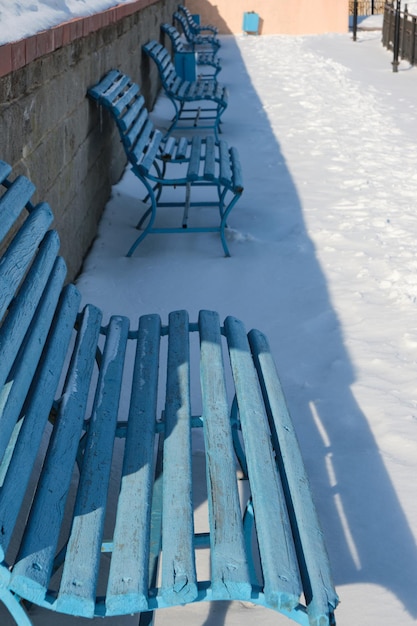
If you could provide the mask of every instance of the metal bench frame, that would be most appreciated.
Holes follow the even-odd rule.
[[[225,256],[230,256],[226,238],[227,219],[243,191],[242,174],[238,155],[236,149],[228,146],[225,141],[216,141],[212,135],[205,138],[196,135],[191,139],[184,138],[164,137],[161,132],[154,128],[146,109],[144,99],[140,92],[139,86],[126,75],[117,70],[111,70],[94,86],[88,89],[88,95],[105,109],[109,111],[117,125],[126,154],[134,173],[146,188],[148,206],[136,227],[144,230],[129,249],[127,256],[131,256],[137,247],[148,234],[176,233],[219,232]],[[188,221],[190,208],[212,206],[218,208],[219,220],[217,224],[208,226],[189,226]],[[154,227],[158,209],[163,207],[183,207],[182,221],[179,227]],[[161,195],[164,189],[178,187],[186,189],[184,201],[161,201]],[[213,189],[214,200],[192,200],[193,194],[201,186]]]
[[[64,285],[67,266],[59,254],[59,236],[50,227],[54,217],[47,203],[31,204],[34,187],[24,176],[12,179],[10,166],[0,160],[0,243],[3,253],[0,263],[0,530],[0,597],[19,626],[32,626],[24,604],[31,603],[58,613],[91,618],[140,613],[140,626],[152,623],[154,610],[200,601],[247,600],[277,611],[306,626],[333,625],[337,597],[332,584],[325,547],[296,438],[266,338],[256,329],[247,334],[241,321],[229,316],[222,325],[216,312],[201,311],[197,321],[191,323],[185,311],[172,311],[165,326],[156,314],[140,315],[138,325],[122,315],[112,315],[106,323],[100,310],[90,303],[80,310],[81,295],[73,284]],[[192,430],[199,427],[204,433],[208,513],[203,528],[196,528],[192,495],[194,476]],[[196,551],[203,547],[210,549],[210,576],[201,576],[196,569]],[[246,505],[240,505],[237,458],[249,493]],[[200,394],[195,392],[195,379],[200,381]]]

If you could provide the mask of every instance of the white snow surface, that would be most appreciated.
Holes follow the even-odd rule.
[[[120,4],[128,4],[134,0],[0,0],[0,45],[29,36],[74,18],[91,15]]]
[[[138,234],[134,227],[140,215],[143,187],[128,169],[117,184],[100,223],[98,235],[77,282],[85,302],[92,302],[103,308],[106,317],[113,313],[127,314],[135,327],[139,315],[157,311],[166,323],[169,311],[186,308],[194,321],[202,308],[217,310],[223,318],[230,314],[267,333],[295,424],[323,528],[341,604],[335,612],[338,626],[410,626],[417,623],[417,500],[416,496],[417,444],[417,69],[402,61],[397,73],[392,72],[392,54],[383,48],[379,31],[361,31],[355,43],[351,35],[222,37],[220,80],[229,86],[229,106],[224,116],[223,138],[240,150],[246,191],[230,216],[229,244],[232,258],[224,258],[217,234],[150,235],[129,259],[124,255]],[[275,625],[289,623],[284,617],[249,604],[228,603],[211,607],[202,604],[158,613],[156,625],[175,623],[214,626]],[[86,621],[50,615],[34,608],[34,624],[79,626]],[[171,104],[161,95],[151,117],[163,129],[172,113]],[[134,625],[137,618],[109,619],[109,626]],[[25,3],[0,1],[0,17],[6,3],[19,8]],[[12,624],[0,610],[0,624]],[[32,6],[60,4],[33,0]]]

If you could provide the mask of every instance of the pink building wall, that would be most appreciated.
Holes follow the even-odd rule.
[[[212,23],[218,27],[221,34],[235,34],[242,33],[243,13],[253,11],[259,15],[259,34],[288,34],[295,35],[300,34],[343,33],[348,31],[348,0],[185,0],[186,5],[192,13],[200,14],[202,23]]]

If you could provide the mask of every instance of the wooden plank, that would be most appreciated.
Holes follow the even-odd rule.
[[[86,447],[84,453],[79,486],[77,493],[72,526],[56,606],[58,611],[93,618],[95,610],[95,598],[100,559],[103,529],[106,511],[108,486],[111,468],[125,353],[129,327],[128,318],[113,316],[106,330],[106,339],[102,357],[92,413],[89,423]]]
[[[85,309],[79,322],[80,326],[67,375],[51,439],[20,549],[13,569],[11,587],[27,599],[38,604],[43,601],[50,581],[68,493],[70,486],[83,427],[91,379],[93,371],[102,315],[98,309],[90,305]]]
[[[266,401],[275,449],[280,451],[277,460],[281,470],[281,474],[285,476],[284,487],[291,517],[301,570],[311,623],[328,623],[328,614],[338,605],[338,598],[333,585],[329,562],[322,532],[313,500],[308,478],[302,458],[297,438],[266,337],[258,331],[253,330],[249,334],[250,345],[261,384],[262,392]]]
[[[81,296],[73,285],[66,288],[61,298],[47,343],[45,343],[57,305],[65,274],[62,270],[62,262],[58,259],[38,309],[36,318],[32,324],[29,337],[20,353],[13,372],[13,383],[8,398],[8,402],[19,404],[26,395],[26,390],[34,378],[35,371],[41,352],[42,357],[38,366],[36,384],[32,385],[23,407],[23,421],[6,476],[0,492],[0,514],[1,542],[0,555],[2,559],[9,543],[25,493],[53,402],[76,317]]]
[[[30,181],[24,177],[18,177],[15,180],[0,199],[0,242],[5,237],[21,213],[25,206],[30,200],[35,190],[35,186]]]
[[[41,204],[28,217],[8,247],[3,256],[0,271],[0,276],[2,287],[0,294],[0,320],[4,315],[11,300],[14,296],[22,279],[26,272],[28,267],[31,262],[40,243],[51,223],[53,219],[52,213],[46,204]]]
[[[89,96],[93,97],[94,99],[98,99],[102,97],[106,94],[106,98],[110,104],[115,92],[117,93],[120,85],[120,81],[128,82],[128,77],[123,77],[119,70],[110,70],[96,85],[89,88],[88,91]]]
[[[242,193],[244,188],[243,183],[243,177],[241,165],[239,155],[237,149],[234,147],[230,147],[230,154],[232,173],[232,184],[233,190],[237,193]]]
[[[142,110],[133,122],[132,126],[123,135],[123,139],[128,149],[136,145],[139,140],[141,140],[144,147],[140,150],[143,151],[145,148],[147,140],[153,129],[153,124],[149,122],[148,113],[146,109],[142,109]],[[142,139],[141,137],[142,133],[144,135]]]
[[[120,494],[118,502],[112,554],[106,600],[106,614],[113,615],[143,611],[149,607],[147,602],[149,582],[150,522],[152,503],[152,497],[158,381],[159,353],[161,326],[160,318],[156,315],[140,317],[127,432]]]
[[[193,136],[191,144],[191,151],[187,171],[187,181],[196,181],[199,177],[200,165],[200,161],[202,157],[202,140],[200,136]]]
[[[191,453],[191,427],[189,341],[188,314],[184,311],[176,311],[169,315],[167,389],[165,411],[165,439],[163,465],[163,544],[162,575],[161,592],[165,602],[170,605],[184,604],[195,600],[197,596],[195,561],[193,545],[194,526],[193,519],[192,486]]]
[[[7,163],[1,160],[0,161],[0,183],[3,183],[7,178],[12,171],[12,170],[11,166]]]
[[[35,313],[56,261],[56,256],[59,249],[59,239],[56,231],[49,231],[41,244],[38,254],[27,275],[18,293],[10,306],[7,316],[4,320],[0,330],[0,352],[2,356],[0,360],[0,388],[3,388],[8,378],[19,349]],[[6,398],[10,391],[10,385],[8,391],[4,390],[0,395],[1,400],[0,425],[0,460],[3,455],[10,438],[25,397],[23,389],[19,389],[18,404],[8,402]],[[66,268],[62,267],[61,272],[65,273]],[[30,385],[30,378],[27,378],[27,385]],[[34,359],[33,352],[29,358]],[[10,377],[12,381],[16,373]]]
[[[216,146],[214,136],[208,135],[205,141],[206,149],[204,161],[204,179],[209,180],[214,180],[216,173]]]
[[[249,600],[251,596],[251,587],[243,531],[242,518],[237,485],[235,460],[227,395],[221,341],[220,324],[218,314],[208,311],[201,311],[199,317],[201,352],[200,374],[202,391],[204,430],[206,449],[208,501],[210,528],[211,572],[213,599],[230,599]]]
[[[155,130],[149,119],[148,121],[146,130],[143,131],[140,141],[134,146],[133,153],[138,160],[137,164],[140,169],[146,173],[152,168],[157,154],[158,154],[161,143],[163,137],[161,131]],[[145,151],[142,143],[149,131],[149,142]]]
[[[229,149],[227,143],[222,139],[219,143],[219,160],[220,174],[219,176],[221,184],[225,185],[226,187],[231,188],[232,184],[232,172],[231,168],[230,159]]]
[[[224,326],[227,340],[236,393],[248,467],[248,471],[255,516],[256,527],[264,580],[264,591],[267,603],[274,608],[290,611],[297,606],[302,590],[291,527],[288,515],[284,493],[276,465],[266,413],[246,334],[242,322],[232,317],[227,317]]]
[[[140,128],[143,126],[139,125],[138,127],[138,120],[146,120],[148,113],[145,107],[145,102],[143,96],[133,99],[129,103],[129,107],[123,117],[119,120],[119,124],[122,131],[126,131],[131,128],[132,125],[135,121],[135,127]]]

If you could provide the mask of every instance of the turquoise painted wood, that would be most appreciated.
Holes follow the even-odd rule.
[[[192,139],[168,137],[164,139],[160,131],[155,129],[149,118],[139,87],[126,75],[116,70],[112,70],[102,78],[100,82],[88,90],[88,94],[111,114],[118,128],[125,151],[134,172],[145,188],[148,207],[137,224],[137,229],[143,229],[128,251],[127,256],[131,255],[148,234],[212,232],[219,233],[225,255],[230,256],[225,230],[230,213],[243,192],[243,180],[239,156],[235,147],[229,147],[225,140],[216,141],[212,134],[203,138],[195,134]],[[157,212],[166,207],[176,210],[181,221],[178,227],[154,226]],[[190,210],[213,205],[217,210],[209,225],[191,223]],[[162,192],[168,188],[184,188],[184,200],[172,202],[160,199]],[[194,199],[198,188],[203,186],[213,188],[213,199],[203,201]]]
[[[228,93],[226,87],[213,80],[199,80],[190,82],[179,77],[172,62],[168,50],[157,41],[151,40],[142,47],[144,51],[156,64],[165,94],[173,104],[175,112],[174,117],[168,130],[166,136],[170,134],[176,129],[185,128],[202,130],[203,129],[212,129],[217,140],[221,129],[222,116],[228,105]]]
[[[208,50],[199,50],[188,43],[181,36],[177,29],[172,25],[165,23],[160,26],[162,32],[170,38],[172,51],[174,58],[174,66],[179,76],[193,82],[196,78],[196,64],[198,72],[198,78],[216,80],[217,75],[221,70],[221,60],[215,55],[218,53]],[[210,71],[205,71],[207,67]],[[180,71],[186,72],[184,75]],[[201,66],[204,70],[200,71]]]
[[[40,623],[26,607],[35,605],[60,614],[89,618],[138,614],[140,626],[150,626],[156,610],[200,601],[247,600],[282,614],[304,626],[333,626],[337,602],[324,542],[295,433],[266,337],[255,329],[247,334],[242,322],[231,316],[222,323],[217,312],[202,310],[194,322],[183,309],[171,312],[165,325],[157,314],[139,315],[137,323],[115,313],[105,324],[102,313],[93,303],[80,308],[81,297],[74,284],[65,285],[66,266],[59,254],[59,237],[50,227],[54,217],[46,203],[33,205],[29,199],[35,188],[24,178],[13,178],[10,167],[0,160],[0,224],[9,223],[10,232],[3,232],[0,266],[0,535],[0,599],[19,626],[33,626]],[[205,517],[195,515],[193,451],[195,427],[203,430],[207,501]],[[199,548],[209,550],[209,576],[202,576],[196,563]],[[172,141],[165,146],[175,161],[185,146]],[[214,139],[206,144],[208,153],[207,176],[212,175]],[[243,482],[249,495],[246,504],[239,490]],[[195,393],[196,380],[200,382],[200,393]]]

